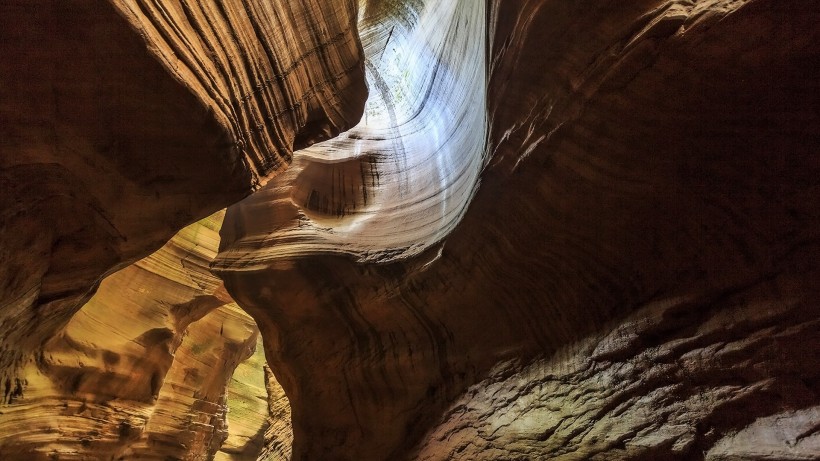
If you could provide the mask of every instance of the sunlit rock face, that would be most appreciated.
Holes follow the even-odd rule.
[[[486,9],[482,2],[467,1],[419,3],[404,7],[364,8],[360,24],[371,96],[360,124],[337,138],[296,153],[292,167],[250,198],[230,208],[222,232],[224,246],[214,266],[249,313],[257,319],[269,345],[273,369],[286,391],[301,403],[294,406],[294,458],[356,455],[365,459],[382,459],[411,442],[405,426],[426,415],[413,408],[428,390],[399,370],[381,373],[384,350],[379,333],[367,331],[368,338],[355,337],[363,319],[351,309],[358,292],[343,300],[327,292],[346,285],[335,277],[357,276],[349,270],[355,266],[411,259],[419,271],[441,254],[440,240],[459,222],[476,188],[479,171],[484,166],[486,133]],[[341,270],[312,266],[304,275],[295,266],[334,259],[344,255]],[[398,351],[387,363],[390,368],[413,366],[412,352]],[[407,313],[384,313],[386,324],[407,321]],[[389,395],[371,391],[370,386],[388,391]],[[291,356],[303,356],[301,363],[290,362]],[[315,440],[317,433],[328,435]]]
[[[20,379],[14,372],[38,345],[64,325],[92,294],[102,277],[158,249],[179,229],[247,195],[290,162],[293,150],[333,136],[358,122],[367,93],[356,23],[356,4],[352,1],[206,2],[121,0],[83,2],[7,1],[0,8],[0,226],[0,381]]]
[[[806,1],[570,2],[535,0],[516,2],[444,2],[414,2],[362,9],[362,32],[372,92],[365,119],[350,133],[296,155],[293,169],[226,213],[221,250],[214,266],[239,304],[255,318],[267,342],[269,362],[292,402],[295,459],[817,459],[818,358],[810,352],[820,347],[817,262],[820,209],[817,200],[820,73],[818,49],[820,11]],[[487,145],[469,143],[453,150],[438,146],[435,130],[453,133],[441,139],[480,136],[482,120],[472,115],[487,110]],[[380,79],[389,81],[397,55],[409,64],[395,66],[416,91],[379,90]],[[404,102],[412,107],[410,119],[429,139],[389,145],[392,132],[411,140],[417,130],[405,130]],[[468,77],[476,64],[488,72],[489,80]],[[471,47],[489,39],[487,61]],[[396,99],[396,115],[380,118]],[[427,206],[427,198],[445,204],[440,210]],[[426,60],[423,47],[430,46],[436,59]],[[455,205],[473,196],[465,212]],[[414,190],[409,203],[402,190]],[[422,45],[414,32],[425,31]]]
[[[34,361],[19,372],[23,378],[21,387],[6,391],[0,415],[0,452],[8,459],[180,459],[256,460],[268,443],[289,446],[289,417],[271,412],[269,403],[283,400],[282,390],[264,371],[264,355],[259,332],[253,320],[233,303],[218,280],[207,269],[214,256],[223,213],[219,213],[184,229],[159,251],[107,278],[96,293],[58,334],[46,342]],[[279,430],[266,436],[274,420]]]
[[[0,459],[363,460],[425,459],[694,460],[820,460],[820,305],[819,239],[820,10],[807,0],[593,1],[522,0],[204,1],[113,1],[102,4],[7,2],[0,4],[0,210],[0,391]],[[257,189],[255,194],[205,221],[172,233]]]
[[[361,262],[384,262],[416,256],[438,242],[457,224],[474,192],[484,158],[486,135],[485,79],[486,11],[482,2],[452,1],[426,5],[420,2],[399,6],[364,7],[359,27],[365,49],[367,78],[371,91],[361,123],[336,138],[296,152],[292,167],[250,198],[228,209],[229,219],[222,233],[230,243],[222,249],[218,267],[261,269],[282,260],[325,253],[349,255]]]

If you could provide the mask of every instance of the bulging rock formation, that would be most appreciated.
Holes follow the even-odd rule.
[[[0,330],[0,376],[4,379],[19,379],[15,372],[43,340],[62,327],[92,294],[102,277],[157,250],[181,228],[242,198],[288,164],[293,150],[334,135],[358,121],[366,95],[356,23],[356,5],[351,1],[333,2],[162,2],[113,0],[109,2],[9,1],[0,6],[0,150],[0,234],[0,257],[4,263],[0,269]]]
[[[440,4],[417,2],[408,16],[381,15],[380,30],[424,29],[428,22],[445,37],[439,61],[468,54],[458,36],[486,33],[470,21],[487,21],[491,47],[487,64],[488,158],[475,196],[457,228],[443,240],[433,231],[423,237],[419,254],[408,255],[389,231],[413,236],[413,219],[395,219],[392,203],[412,218],[414,210],[395,193],[361,208],[379,189],[372,179],[381,162],[335,163],[320,170],[313,149],[332,150],[347,138],[310,149],[304,170],[277,178],[258,194],[229,209],[216,268],[237,301],[256,319],[274,351],[268,351],[274,369],[292,401],[295,459],[817,459],[818,358],[798,350],[817,350],[817,241],[820,219],[816,202],[818,106],[818,9],[806,2],[745,1],[596,3],[574,4],[553,1],[491,2],[486,17],[479,2],[450,2],[458,11],[449,27],[438,26]],[[459,182],[435,181],[423,197],[458,196]],[[765,450],[742,447],[749,433],[768,433]],[[378,47],[371,47],[363,35],[369,66],[384,66]],[[453,72],[448,64],[426,68],[405,63],[408,72]],[[459,151],[482,166],[484,151]],[[457,171],[458,157],[439,164],[443,171]],[[354,128],[354,147],[370,145]],[[301,174],[323,185],[305,189]],[[484,106],[465,101],[467,115]],[[316,214],[336,211],[337,223]],[[428,92],[436,93],[436,77],[429,77]],[[357,247],[364,241],[370,246],[364,257]],[[476,61],[456,59],[463,70]],[[443,109],[418,109],[420,117]],[[415,65],[419,52],[404,58]]]
[[[820,8],[806,0],[640,0],[635,2],[527,0],[206,1],[48,2],[33,10],[16,1],[0,6],[1,253],[0,360],[4,397],[0,412],[0,459],[431,460],[462,459],[654,460],[820,460],[820,265],[820,204],[816,199],[820,175]],[[229,204],[227,211],[191,225],[162,246],[175,231]]]
[[[281,388],[265,374],[261,338],[253,320],[233,303],[218,280],[208,270],[219,240],[217,233],[224,213],[220,212],[181,231],[158,252],[108,277],[94,296],[57,335],[47,341],[33,361],[19,373],[26,378],[10,389],[7,385],[0,420],[0,453],[11,459],[167,459],[194,460],[198,459],[255,460],[266,446],[289,438],[289,417],[271,411],[269,404],[283,399]]]
[[[230,244],[223,249],[218,267],[263,267],[273,261],[321,253],[349,255],[361,262],[383,262],[414,257],[442,240],[460,220],[473,193],[484,161],[486,134],[486,11],[482,2],[452,1],[387,12],[365,9],[359,28],[365,48],[367,76],[371,92],[362,121],[356,127],[334,139],[297,152],[291,168],[253,196],[229,209],[229,224],[222,230]]]

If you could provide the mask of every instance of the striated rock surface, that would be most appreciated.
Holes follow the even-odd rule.
[[[252,455],[244,459],[256,459],[254,455],[260,451],[259,443],[242,437],[248,430],[242,426],[257,424],[256,432],[263,430],[265,419],[234,402],[236,411],[246,414],[246,421],[235,421],[231,428],[228,403],[231,396],[227,388],[232,375],[240,363],[252,357],[258,340],[258,331],[246,315],[234,307],[220,309],[207,315],[187,328],[182,344],[175,350],[173,363],[165,377],[150,416],[139,439],[118,455],[123,459],[155,460],[178,459],[187,460],[210,459],[223,447],[230,452],[241,453],[247,449]]]
[[[292,432],[290,406],[287,396],[267,365],[261,335],[257,335],[257,341],[252,357],[238,365],[226,390],[228,414],[226,419],[228,436],[215,456],[215,461],[278,460],[291,460]],[[243,313],[246,323],[248,317]]]
[[[483,168],[480,185],[466,212],[452,215],[460,224],[418,234],[414,224],[440,215],[425,208],[422,197],[458,197],[476,181],[438,180],[428,174],[411,182],[427,192],[408,205],[400,192],[374,198],[393,183],[376,183],[373,172],[391,171],[368,151],[373,140],[362,125],[340,140],[312,148],[294,171],[228,211],[215,267],[235,300],[255,318],[265,338],[269,361],[292,403],[295,459],[816,459],[817,356],[818,339],[817,263],[820,210],[817,204],[820,56],[818,49],[820,11],[810,2],[796,0],[587,2],[530,1],[490,3],[485,16],[480,2],[454,2],[450,26],[438,25],[440,2],[406,2],[371,8],[378,35],[362,34],[374,88],[385,63],[369,42],[394,31],[385,52],[400,54],[402,32],[437,24],[429,39],[445,64],[425,63],[417,51],[399,69],[431,75],[422,78],[433,93],[440,73],[463,74],[476,60],[462,59],[486,28],[490,38],[486,100],[489,133],[487,149],[466,149],[438,166],[459,179],[461,160]],[[411,113],[452,113],[451,121],[484,108],[445,86],[452,99],[434,98]],[[389,157],[414,164],[396,145]],[[744,445],[755,433],[761,442],[755,448]],[[455,125],[452,137],[473,125]],[[354,146],[354,152],[336,152],[339,145]]]
[[[817,400],[817,384],[820,374],[814,360],[803,353],[820,347],[817,312],[809,304],[817,295],[817,287],[807,290],[819,274],[814,270],[807,274],[789,274],[758,281],[743,289],[720,294],[700,303],[692,299],[665,299],[645,305],[615,326],[560,350],[551,357],[526,364],[516,361],[499,364],[485,379],[469,388],[448,410],[421,447],[416,459],[518,459],[605,460],[614,459],[797,460],[816,459],[820,454],[820,407]],[[762,301],[779,296],[778,302]]]
[[[365,49],[367,77],[371,92],[361,123],[336,138],[296,152],[291,168],[251,197],[228,209],[231,216],[221,234],[232,243],[223,249],[217,267],[260,269],[289,257],[295,258],[323,253],[348,255],[362,262],[385,262],[418,255],[448,234],[459,221],[471,199],[484,158],[486,131],[486,48],[486,11],[482,2],[465,1],[434,2],[424,8],[412,4],[390,8],[380,3],[365,9],[359,27]]]
[[[344,445],[362,459],[380,459],[406,442],[405,424],[420,415],[408,408],[405,395],[415,400],[426,388],[418,388],[414,377],[393,376],[393,372],[371,377],[354,362],[384,352],[379,339],[358,338],[358,314],[349,311],[357,293],[351,292],[349,299],[340,299],[327,291],[346,285],[335,276],[356,276],[347,269],[308,269],[305,282],[292,267],[317,255],[343,254],[361,263],[384,263],[422,255],[421,267],[438,257],[440,240],[457,224],[475,190],[478,174],[484,163],[486,127],[485,97],[486,9],[480,1],[435,2],[387,11],[366,9],[360,26],[365,49],[369,83],[373,89],[361,124],[337,138],[296,153],[292,167],[253,196],[230,208],[221,233],[226,243],[214,265],[247,311],[257,319],[265,337],[273,370],[290,398],[311,403],[294,406],[294,459],[342,456],[335,444]],[[379,398],[377,404],[362,409],[350,402],[360,394],[362,399]],[[363,434],[356,420],[379,422]],[[386,323],[407,321],[405,314],[385,316]],[[290,355],[304,355],[299,364],[285,362]],[[372,384],[389,392],[389,396],[366,388]],[[267,300],[261,303],[254,297],[263,291]],[[312,440],[316,431],[327,435],[320,440]],[[351,288],[366,280],[349,280]],[[366,355],[357,358],[355,349]],[[305,379],[314,383],[303,387]]]
[[[565,2],[550,0],[183,1],[114,0],[100,3],[9,1],[0,5],[0,209],[0,459],[355,460],[447,459],[672,460],[820,460],[820,282],[820,156],[820,10],[809,0],[662,0]],[[222,213],[188,227],[152,255],[176,230],[260,189]]]
[[[289,401],[282,387],[269,367],[265,366],[264,370],[266,382],[268,410],[267,428],[264,435],[264,445],[258,457],[259,460],[290,460],[292,455],[293,433],[291,418],[291,409]]]
[[[252,356],[237,365],[226,388],[226,404],[228,411],[225,422],[228,430],[228,436],[224,441],[216,455],[215,459],[225,461],[255,460],[265,445],[265,433],[269,426],[268,422],[269,410],[266,367],[261,335],[257,334]]]
[[[366,91],[357,27],[356,3],[352,1],[207,2],[120,0],[101,2],[8,1],[0,5],[0,214],[0,381],[20,379],[15,372],[41,343],[60,329],[94,292],[102,277],[158,249],[179,229],[242,198],[290,162],[292,151],[332,136],[359,121]]]
[[[200,459],[255,460],[263,448],[265,432],[273,418],[269,410],[267,387],[276,391],[276,382],[269,383],[263,368],[264,358],[260,335],[254,321],[234,304],[218,280],[208,272],[208,265],[216,253],[223,212],[185,228],[158,252],[106,278],[95,295],[19,374],[23,377],[12,388],[5,387],[4,405],[0,407],[0,452],[4,459],[119,459],[195,460]],[[289,426],[289,420],[275,422],[281,427]],[[282,398],[279,390],[272,400],[277,401]]]

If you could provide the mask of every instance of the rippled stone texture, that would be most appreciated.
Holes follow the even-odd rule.
[[[297,258],[322,253],[343,253],[363,262],[383,262],[416,256],[447,235],[460,220],[475,189],[477,178],[484,161],[486,131],[485,80],[485,9],[481,2],[454,1],[431,4],[421,11],[398,8],[370,18],[366,10],[359,27],[365,49],[367,76],[371,91],[361,123],[336,138],[297,152],[292,167],[251,197],[230,208],[228,223],[222,232],[231,244],[223,249],[218,266],[261,268],[287,257]]]
[[[159,251],[107,278],[92,299],[71,319],[67,326],[45,344],[35,360],[20,372],[25,378],[19,392],[5,393],[6,405],[0,408],[0,451],[6,459],[165,459],[196,460],[217,455],[220,460],[255,460],[264,447],[266,431],[277,416],[269,410],[268,392],[272,402],[282,400],[282,392],[275,381],[270,382],[263,369],[264,359],[259,332],[253,320],[234,304],[220,283],[207,269],[215,254],[223,213],[219,213],[184,229]],[[290,420],[276,421],[280,431],[267,438],[272,441],[284,438]]]
[[[371,173],[391,164],[369,154],[370,138],[334,141],[305,155],[301,170],[228,211],[216,267],[236,301],[255,317],[265,338],[271,365],[292,401],[295,459],[539,459],[816,459],[819,363],[812,351],[818,349],[817,263],[820,210],[817,200],[820,71],[818,49],[820,11],[809,2],[799,0],[586,2],[492,1],[485,16],[480,2],[458,2],[449,26],[437,25],[427,41],[441,58],[424,66],[398,65],[436,91],[436,77],[445,72],[463,76],[476,60],[462,59],[485,32],[491,40],[487,93],[480,86],[418,112],[454,114],[444,120],[456,122],[484,107],[462,99],[477,92],[486,94],[489,128],[486,164],[479,187],[459,225],[442,241],[443,231],[419,235],[414,223],[440,214],[405,202],[400,190],[372,201],[384,187]],[[440,2],[412,2],[411,8],[379,9],[375,37],[362,28],[374,88],[385,62],[368,40],[399,34],[384,56],[401,48],[402,30],[423,30]],[[430,174],[427,196],[459,197],[471,181],[440,181]],[[457,155],[438,164],[456,179],[463,161]],[[467,149],[461,153],[482,166],[484,151]],[[353,144],[363,151],[341,155],[332,146]],[[758,449],[743,446],[754,434],[765,434]],[[397,149],[392,161],[415,165]]]
[[[338,138],[296,153],[293,167],[251,197],[230,208],[222,233],[225,244],[214,266],[251,314],[257,319],[266,338],[273,369],[289,396],[299,395],[300,404],[294,406],[294,457],[342,456],[337,443],[364,459],[378,459],[390,455],[390,450],[406,442],[405,424],[420,415],[408,410],[407,402],[424,394],[411,377],[387,375],[369,377],[355,361],[383,352],[379,340],[347,336],[358,329],[356,313],[347,313],[354,299],[340,299],[325,290],[344,285],[336,277],[356,276],[347,269],[308,269],[303,280],[292,265],[346,254],[361,263],[382,263],[423,255],[419,268],[440,255],[439,241],[457,224],[475,190],[478,174],[484,163],[486,128],[485,96],[486,10],[481,2],[466,1],[431,3],[424,9],[399,9],[363,19],[360,25],[371,92],[362,123]],[[382,398],[377,405],[351,404],[351,399]],[[288,361],[290,354],[302,355],[306,368]],[[366,388],[370,385],[388,388],[389,398]],[[379,421],[363,433],[357,421]],[[404,313],[395,318],[384,318],[389,323],[407,321]],[[260,303],[254,297],[263,290],[270,299]],[[350,281],[352,288],[368,280]],[[316,432],[329,435],[314,441]]]
[[[15,373],[33,350],[65,324],[92,294],[102,277],[157,250],[179,229],[249,194],[271,175],[285,168],[294,150],[334,135],[359,121],[366,92],[356,21],[356,4],[352,1],[206,2],[121,0],[101,2],[9,1],[0,4],[0,234],[0,381],[20,379]]]
[[[0,455],[28,459],[103,457],[134,459],[331,459],[816,460],[820,451],[819,271],[820,83],[820,10],[807,0],[472,1],[376,0],[351,1],[195,2],[3,3],[0,17],[2,240],[2,281]],[[259,369],[259,334],[208,270],[216,245],[216,221],[188,229],[153,256],[107,278],[95,296],[66,324],[103,274],[157,248],[174,230],[259,187],[261,191],[228,210],[215,268],[233,298],[256,319],[270,369]],[[280,171],[294,151],[341,131],[361,114],[365,73],[372,92],[361,123],[344,135],[293,154],[293,167],[262,187],[265,175]]]

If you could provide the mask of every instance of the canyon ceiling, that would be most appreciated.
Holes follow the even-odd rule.
[[[253,0],[3,0],[0,11],[0,460],[223,460],[820,460],[820,4],[811,0]]]

